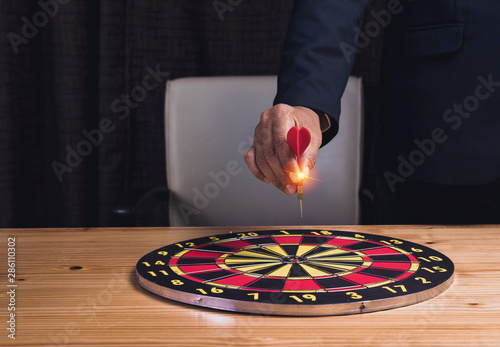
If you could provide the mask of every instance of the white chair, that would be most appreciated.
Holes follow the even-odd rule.
[[[244,161],[244,155],[251,146],[255,127],[259,121],[261,112],[271,107],[276,91],[277,80],[275,76],[259,76],[239,77],[214,77],[184,78],[168,81],[167,85],[165,114],[167,179],[170,192],[169,211],[171,226],[225,226],[336,225],[357,224],[359,220],[359,205],[358,192],[361,174],[362,124],[362,91],[360,79],[351,76],[342,99],[342,111],[339,134],[326,146],[320,149],[316,165],[310,176],[318,180],[309,180],[305,183],[304,216],[300,219],[299,202],[296,196],[288,196],[273,187],[258,180],[250,173]]]

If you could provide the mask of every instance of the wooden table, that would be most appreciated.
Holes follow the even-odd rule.
[[[25,346],[100,346],[316,346],[500,346],[500,226],[464,226],[444,227],[422,226],[315,226],[321,228],[372,233],[391,236],[429,246],[445,254],[454,261],[456,268],[454,285],[436,298],[416,305],[385,311],[358,315],[318,317],[284,317],[251,315],[212,310],[173,302],[145,291],[135,280],[135,264],[141,256],[165,245],[186,239],[233,231],[258,230],[266,228],[204,228],[70,229],[0,230],[0,272],[2,276],[0,306],[2,329],[0,345]],[[15,237],[15,287],[8,287],[8,237]],[[8,337],[10,293],[11,288],[15,288],[15,341]]]

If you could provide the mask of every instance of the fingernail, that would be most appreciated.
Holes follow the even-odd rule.
[[[304,175],[306,179],[308,178],[310,171],[309,167],[307,166],[306,166],[304,171]]]
[[[295,173],[290,172],[289,175],[290,179],[296,184],[300,181],[299,180],[297,176],[298,175],[293,174]]]
[[[286,188],[286,192],[287,190],[288,194],[292,195],[295,194],[296,188],[295,190],[295,186],[291,185],[287,185]]]

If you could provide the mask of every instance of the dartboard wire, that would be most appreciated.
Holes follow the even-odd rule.
[[[220,251],[210,250],[199,248],[184,248],[181,252],[185,250],[194,251],[210,252],[215,253],[230,254],[237,255],[237,253],[245,249],[244,248],[240,248],[236,249],[233,251]],[[269,258],[273,257],[271,255],[257,252],[255,252],[255,253],[268,256]],[[283,257],[280,254],[279,258]],[[250,251],[252,250],[245,250],[251,252]]]
[[[305,257],[313,251],[321,247],[323,247],[323,245],[328,241],[325,241],[325,242],[319,245],[316,245],[315,247],[301,255],[303,257]],[[329,247],[328,246],[329,250],[333,250],[334,249],[341,248],[337,246],[334,247]],[[306,243],[305,245],[307,245]]]
[[[238,287],[236,288],[239,289],[246,288],[250,285],[268,276],[268,273],[256,277],[256,279],[250,282],[245,284]],[[308,276],[307,278],[311,280],[315,280],[314,276],[312,276],[308,273],[307,272]],[[326,291],[326,288],[315,281],[316,284],[323,288],[323,291]],[[288,275],[283,278],[285,279],[290,279],[289,274]],[[315,289],[314,293],[316,293],[316,294],[321,291]],[[256,288],[250,288],[253,290],[258,291],[258,289]],[[284,288],[280,289],[280,292],[284,292]],[[300,292],[302,291],[298,291],[296,292]],[[294,280],[292,279],[291,279],[292,281]]]
[[[268,250],[264,247],[277,246],[283,251],[283,253],[287,254],[287,256],[291,256],[283,249],[279,243],[275,243],[275,244],[270,243],[268,244],[259,244],[253,245],[268,252],[274,253],[275,254],[281,258],[284,256],[276,252],[271,249]]]
[[[361,256],[357,255],[357,256],[354,255],[350,256],[341,255],[337,256],[332,256],[322,257],[316,258],[318,257],[312,258],[306,258],[308,262],[311,261],[322,261],[340,263],[351,263],[356,262],[352,259],[344,260],[341,259],[343,258],[352,257],[356,257],[360,259],[359,262],[364,262],[363,258]]]
[[[358,252],[362,252],[365,256],[372,258],[370,257],[383,256],[392,256],[403,255],[407,255],[412,254],[407,252],[403,253],[400,252],[399,254],[393,253],[388,253],[372,254],[368,254],[364,253],[361,251]],[[355,250],[357,251],[359,250]],[[353,250],[352,252],[354,252]]]
[[[362,252],[366,250],[373,250],[381,248],[397,248],[395,243],[391,243],[390,245],[371,240],[360,240],[347,237],[325,237],[326,239],[323,243],[315,245],[315,247],[300,256],[306,256],[317,249],[324,246],[328,242],[334,239],[348,239],[353,241],[357,244],[369,241],[376,245],[376,247],[369,247],[356,250],[352,250],[348,248],[348,245],[344,246],[328,246],[326,252],[335,249],[340,249],[348,253],[357,251]],[[272,253],[281,258],[282,255],[270,249],[266,249],[265,247],[274,246],[278,246],[285,253],[289,256],[294,256],[287,253],[279,243],[275,242],[276,243],[259,244],[259,243],[236,249],[236,252],[240,250],[250,249],[254,252],[269,256],[268,252]],[[200,248],[184,248],[190,250],[197,250],[210,252],[229,253],[235,253],[235,251],[230,252],[207,250]],[[257,239],[263,237],[257,236],[255,237],[237,237],[236,240],[244,241],[248,239]],[[229,240],[221,240],[217,241],[211,241],[207,244],[216,245],[220,245],[220,243],[226,242]],[[255,247],[266,252],[264,253],[260,253],[253,249]],[[403,250],[405,252],[400,252],[403,255],[414,253]],[[302,240],[304,235],[293,235],[296,236],[301,236]],[[392,255],[390,254],[376,254],[379,255]],[[276,235],[269,235],[271,238]],[[303,244],[300,242],[299,246]],[[399,252],[399,248],[396,250]],[[204,245],[200,245],[199,247]]]
[[[255,246],[260,248],[266,251],[267,252],[271,252],[277,255],[281,258],[282,256],[281,254],[277,253],[270,249],[265,249],[265,247],[274,246],[279,246],[282,250],[285,253],[289,256],[293,256],[287,253],[276,240],[275,241],[274,243],[261,243],[254,244],[251,246]],[[237,239],[241,241],[244,241],[248,239],[252,239],[265,238],[263,237],[255,237],[251,236],[253,237],[238,237]],[[331,240],[325,240],[322,244],[318,244],[315,248],[310,250],[304,254],[307,254],[311,252],[315,249],[322,246],[322,245]],[[279,236],[285,237],[288,235],[273,234],[271,235],[263,235],[274,239],[273,235],[274,236],[278,235]],[[298,245],[302,245],[302,241],[304,236],[304,234],[295,234],[292,236],[299,236],[301,237],[301,241]],[[216,244],[218,242],[214,241],[211,241],[212,244]],[[329,238],[329,239],[333,239],[334,237],[333,238]],[[222,240],[225,241],[227,240]],[[339,247],[334,247],[337,248]]]
[[[323,268],[330,268],[327,266],[316,263],[330,263],[330,260],[319,258],[321,259],[309,259],[306,264],[318,270],[326,272]],[[191,248],[186,248],[186,250],[200,250],[208,252],[214,252],[218,253],[231,254],[235,255],[235,252],[219,252],[210,250]],[[225,269],[238,270],[239,267],[249,266],[251,264],[244,264],[240,265],[232,266],[228,266],[225,268],[219,268],[223,270]],[[280,262],[272,262],[274,263],[263,264],[258,270],[268,267],[274,266],[280,264]],[[206,270],[198,270],[200,271],[186,272],[182,272],[187,275],[211,272]],[[346,261],[345,263],[340,262],[339,266],[340,265],[347,265],[349,264],[358,268],[361,266],[358,264],[350,263]],[[339,263],[337,262],[330,264],[331,269],[344,270],[343,273],[346,270],[335,266],[335,263]],[[229,274],[229,275],[216,278],[211,280],[217,280],[222,279],[226,277],[234,276],[236,274]],[[189,265],[210,265],[214,263],[212,262],[210,263],[206,263],[186,264]],[[251,274],[253,270],[247,271],[241,271],[240,274]],[[378,276],[395,282],[397,281],[393,278],[389,278],[385,276]],[[255,261],[258,262],[262,259],[257,257],[256,256]],[[393,253],[388,254],[377,254],[377,256],[384,255],[392,255]],[[313,279],[315,277],[307,273]],[[252,257],[246,256],[245,258],[254,258]],[[338,277],[333,272],[332,275]],[[348,272],[354,272],[352,269]],[[290,255],[283,250],[286,254]],[[282,258],[281,254],[279,258]],[[261,276],[266,276],[267,274]]]
[[[250,271],[240,271],[239,275],[246,274],[251,274],[255,279],[249,282],[244,285],[239,286],[235,289],[241,289],[245,287],[258,281],[259,280],[268,276],[269,272],[265,274],[254,274]],[[238,275],[238,274],[230,274],[207,280],[201,281],[201,283],[214,286],[210,283],[226,278],[232,277]],[[307,279],[315,280],[314,276],[310,275],[307,271]],[[232,286],[231,285],[217,284],[217,286],[223,287],[227,288]],[[325,292],[327,288],[325,288],[315,281],[318,285],[322,287]],[[285,279],[289,279],[289,272],[288,275],[283,278]],[[318,289],[313,293],[319,293]],[[282,289],[279,291],[281,292],[284,290]],[[284,266],[288,264],[282,264]],[[202,272],[208,272],[207,270]],[[274,270],[270,272],[277,271]],[[187,275],[189,273],[184,273]],[[257,290],[259,289],[254,289]]]
[[[238,275],[239,274],[231,274],[227,275],[208,280],[205,280],[201,283],[206,284],[211,284],[208,282],[212,282],[226,278]],[[238,289],[239,289],[250,284],[254,283],[262,278],[267,276],[267,274],[260,275],[261,274],[252,276],[250,277],[256,277],[254,278],[256,279],[250,282],[245,285],[239,286]],[[231,285],[218,284],[216,285],[224,287],[226,288],[230,286]],[[240,275],[243,274],[249,274],[250,272],[251,271],[247,271],[245,272],[241,272]],[[287,264],[282,264],[285,265]]]
[[[243,241],[250,239],[254,240],[255,239],[268,237],[274,240],[273,236],[275,236],[275,234],[271,234],[273,235],[267,235],[249,236],[245,236],[237,237],[238,240]],[[280,247],[284,253],[288,255],[288,253],[283,249],[279,243],[275,240],[275,242],[273,243],[266,244],[264,245],[270,246],[272,245]],[[271,252],[275,254],[280,257],[284,257],[280,254],[271,250],[266,250],[267,252]],[[258,244],[252,244],[252,246],[255,246],[260,248],[263,249],[262,244],[256,243]],[[304,236],[300,234],[297,235],[292,235],[295,236]],[[243,249],[249,247],[248,245],[247,247],[243,247]]]
[[[322,237],[326,239],[323,243],[315,245],[315,247],[301,255],[305,257],[306,256],[315,250],[319,248],[324,246],[326,243],[331,241],[332,240],[338,238],[336,237],[332,237],[324,236]],[[340,246],[335,246],[331,247],[330,245],[326,248],[329,248],[329,250],[336,249],[340,248]],[[299,244],[302,245],[302,244],[303,243]],[[308,244],[303,244],[306,245]],[[303,234],[302,236],[304,236]]]
[[[269,243],[271,244],[256,244],[255,246],[259,247],[265,250],[265,251],[272,252],[276,254],[279,254],[270,249],[269,250],[265,249],[265,247],[274,246],[279,246],[287,256],[298,256],[295,254],[289,254],[279,243],[273,244]],[[321,244],[315,245],[315,247],[300,255],[301,257],[305,257],[312,252],[317,249],[324,246],[323,245],[329,241],[326,241]],[[325,252],[328,251],[341,248],[342,247],[336,246],[332,247],[328,247],[328,250],[325,250]],[[298,245],[312,246],[314,245],[311,245],[299,243]],[[354,251],[345,251],[346,253],[350,253]],[[279,255],[281,259],[284,256],[280,255]]]
[[[187,272],[181,271],[184,272],[182,273],[187,275],[199,273],[206,273],[229,269],[233,270],[237,270],[237,268],[242,267],[244,267],[252,265],[252,263],[248,263],[250,264],[244,264],[232,266],[220,267],[218,269],[212,270],[202,270]],[[284,264],[279,261],[275,261],[269,260],[266,263],[266,260],[261,258],[255,258],[255,263],[264,263],[261,265],[263,268],[273,266]],[[200,263],[190,264],[176,265],[177,267],[182,266],[186,266],[209,265],[214,265],[214,261],[209,263]],[[247,273],[245,270],[245,272],[241,271],[240,273]],[[219,265],[216,262],[215,265]]]
[[[362,252],[368,250],[375,250],[383,248],[388,248],[393,249],[398,247],[386,245],[377,245],[377,247],[371,247],[367,248],[357,249],[356,250],[350,249],[346,246],[340,247],[339,248],[345,249],[352,252]],[[403,249],[404,253],[397,249],[397,251],[404,255],[409,254],[411,253],[404,250]],[[344,247],[346,248],[343,248]]]
[[[336,255],[344,255],[350,253],[354,253],[355,251],[350,250],[346,250],[341,247],[336,246],[334,247],[328,247],[323,251],[316,253],[309,257],[313,258],[322,257],[322,255],[321,254],[334,251],[335,250],[339,250],[344,251],[341,253]],[[308,252],[308,253],[312,252],[312,250]],[[319,246],[315,248],[316,250]]]
[[[353,266],[353,269],[349,270],[344,269],[339,266],[340,267],[335,267],[335,265],[333,263],[330,268],[336,270],[338,270],[343,273],[346,272],[355,272],[353,271],[357,269],[362,266],[361,265],[357,265]],[[317,267],[322,265],[321,264],[319,264],[320,262],[317,262],[313,263],[308,263],[308,265],[309,265],[323,271],[325,271],[320,268]],[[329,268],[329,266],[324,265],[323,267],[325,268]],[[335,275],[333,272],[332,275]]]
[[[297,256],[288,254],[278,242],[274,243],[256,244],[231,251],[223,251],[209,250],[201,248],[184,248],[184,250],[188,250],[217,253],[237,255],[238,252],[243,251],[247,251],[252,252],[270,257],[269,253],[273,253],[280,258],[284,257],[280,254],[275,252],[271,249],[266,249],[266,247],[277,246],[288,256]],[[365,250],[375,250],[381,248],[392,247],[388,245],[377,244],[380,247],[372,247],[355,250],[345,249],[340,246],[330,247],[325,252],[330,251],[333,249],[340,249],[347,253],[358,252],[362,252]],[[323,269],[317,266],[321,264],[314,264],[319,261],[328,263],[332,260],[323,259],[309,259],[306,264],[318,270],[326,272],[324,268],[328,268],[328,266],[322,266]],[[312,252],[332,240],[326,240],[322,243],[317,245],[312,249],[301,255],[305,257]],[[203,282],[204,283],[219,280],[228,277],[234,276],[236,274],[227,274],[229,275],[219,277]],[[228,266],[226,269],[236,270],[240,267],[248,266],[251,264],[243,264],[245,265]],[[279,265],[279,263],[274,263],[270,264],[264,264],[258,269],[260,270],[266,267],[271,266]],[[212,271],[201,270],[184,274],[188,275],[208,272]],[[257,270],[250,270],[248,271],[241,271],[240,274],[251,274],[255,276],[252,272]],[[350,264],[359,268],[360,264],[354,264],[347,261],[344,263],[338,265],[345,265]],[[375,255],[378,256],[393,255],[393,253],[384,253]],[[378,276],[395,282],[395,279],[384,276]],[[344,270],[341,268],[336,268],[334,264],[331,264],[332,269]],[[310,278],[313,279],[315,278],[304,269]],[[414,252],[405,252],[406,253],[399,252],[403,255],[407,254],[411,254]],[[256,262],[261,259],[259,257],[255,257]],[[260,279],[267,274],[255,278]],[[254,258],[249,256],[243,256],[246,258]],[[266,252],[258,252],[259,249],[260,249]],[[210,242],[210,244],[218,244],[215,242]],[[363,242],[367,240],[362,240],[357,243]],[[196,263],[199,265],[203,265],[203,263]],[[333,272],[333,276],[338,277]],[[366,256],[373,260],[369,255]],[[352,269],[348,272],[354,272]],[[244,240],[243,238],[239,238],[240,240]]]
[[[266,247],[277,246],[288,256],[293,256],[295,255],[290,255],[281,245],[281,244],[276,241],[273,243],[262,243],[252,244],[252,246],[247,246],[240,249],[244,249],[252,247],[257,247],[265,251],[266,252],[270,252],[275,254],[281,258],[283,257],[283,255],[276,252],[271,249],[266,249]],[[249,238],[253,239],[257,237],[245,237],[245,239],[241,238],[239,239],[243,241],[244,241]],[[292,236],[300,236],[302,241],[303,235],[301,235],[297,234]],[[270,238],[274,239],[273,236],[275,236],[274,233],[273,235],[269,235]],[[288,235],[283,235],[283,237],[285,237]],[[302,243],[298,243],[299,246]]]
[[[253,274],[253,271],[259,271],[265,269],[266,267],[270,267],[278,265],[284,265],[286,264],[280,262],[278,263],[274,263],[263,265],[264,266],[257,268],[259,269],[244,271],[237,270],[239,269],[237,268],[249,266],[251,265],[239,265],[231,267],[227,267],[228,270],[229,269],[235,270],[239,271],[239,274]],[[226,268],[220,268],[222,269],[226,269]]]
[[[365,288],[366,289],[370,288],[370,286],[360,283],[354,281],[346,278],[343,278],[347,275],[356,273],[363,270],[370,268],[368,267],[364,267],[363,269],[356,271],[358,269],[354,269],[346,272],[346,271],[340,272],[343,274],[340,276],[335,273],[332,273],[332,276],[338,278],[342,278],[345,280],[354,284],[359,285]],[[401,281],[395,278],[377,274],[378,275],[373,275],[375,276],[384,279],[384,281],[380,281],[380,282],[384,282],[389,281],[392,283],[396,283]],[[317,265],[315,266],[309,263],[307,264],[311,266],[317,268]],[[417,271],[412,271],[413,275]],[[324,270],[320,268],[319,270],[325,271]],[[405,271],[400,271],[403,272]]]
[[[190,250],[197,251],[207,252],[216,253],[233,254],[234,252],[234,251],[232,252],[223,251],[209,250],[200,248],[196,248],[186,247],[179,251],[177,254],[183,251],[187,250],[192,251]],[[234,250],[236,251],[238,250]]]
[[[208,273],[222,270],[226,270],[230,269],[233,270],[237,270],[238,267],[242,267],[249,266],[249,264],[245,264],[247,265],[240,265],[229,267],[229,266],[224,268],[220,267],[218,269],[212,270],[201,270],[189,272],[184,272],[183,270],[183,274],[188,275],[204,273]],[[274,266],[282,264],[281,262],[275,262],[271,263],[263,264],[262,267],[257,269],[258,270],[262,269],[262,268]],[[233,276],[239,274],[244,274],[251,273],[251,271],[240,271],[240,272],[235,274],[235,273],[229,275],[229,276]],[[213,265],[213,263],[209,263],[211,264],[205,264],[208,265]],[[202,265],[204,264],[199,264]],[[252,270],[255,271],[257,270]],[[221,278],[216,278],[219,279]]]
[[[275,254],[279,258],[283,257],[282,255],[270,249],[265,249],[265,247],[274,246],[278,246],[282,249],[284,253],[289,254],[277,243],[272,243],[262,244],[256,243],[258,244],[252,244],[248,246],[242,247],[236,249],[235,248],[236,252],[243,250],[251,249],[254,252],[259,254],[268,255],[269,257],[269,253],[271,253]],[[208,244],[215,245],[221,246],[220,245],[220,244],[228,241],[227,239],[225,240],[212,241]],[[238,237],[237,240],[244,241],[249,238],[250,238],[254,239],[259,237]],[[254,248],[255,248],[263,250],[266,252],[261,253],[253,249]],[[202,245],[201,245],[197,247],[204,246]]]
[[[254,260],[255,263],[260,263],[258,262],[266,263],[265,266],[269,265],[270,266],[274,266],[282,263],[277,259],[275,260],[271,258],[271,259],[262,258],[258,257],[242,256],[243,257],[250,260]],[[201,258],[204,261],[191,264],[177,264],[176,267],[182,266],[186,266],[209,265],[214,265],[213,261],[206,260]],[[202,270],[190,272],[185,272],[181,270],[186,275],[198,273],[212,272],[214,271]],[[235,267],[227,266],[226,268],[218,267],[222,270],[227,269],[233,269]],[[234,266],[239,267],[248,266],[252,264],[242,264]],[[217,252],[220,253],[228,254],[233,254],[235,253],[223,252]],[[208,252],[213,252],[210,250],[204,250]],[[191,248],[186,250],[192,250]],[[195,257],[191,259],[196,259]]]
[[[336,266],[340,268],[342,267],[351,266],[355,268],[359,268],[359,267],[363,266],[363,263],[353,263],[345,262],[343,263],[327,262],[320,260],[315,260],[309,260],[304,264],[309,265],[315,267],[321,266],[324,267],[333,266],[331,267]],[[321,263],[326,263],[327,265],[322,266]]]
[[[254,274],[250,271],[240,271],[238,274],[232,273],[211,279],[202,281],[202,283],[212,282],[229,277],[235,276],[239,274],[252,274],[251,278],[252,277],[259,279],[263,277],[263,276],[267,276],[267,273],[263,275],[258,275]],[[188,275],[213,272],[216,271],[199,270],[201,271],[187,272],[183,272],[183,274]],[[246,264],[244,265],[228,266],[225,268],[220,267],[220,270],[225,270],[230,269],[237,270],[237,267],[249,266],[251,264]],[[274,262],[272,263],[263,264],[261,269],[270,266],[283,265],[287,265],[281,262]],[[257,263],[263,258],[255,258],[255,260]],[[210,266],[214,263],[209,263]],[[250,256],[246,258],[251,258]],[[197,265],[196,263],[192,265]],[[182,276],[181,274],[178,275]]]

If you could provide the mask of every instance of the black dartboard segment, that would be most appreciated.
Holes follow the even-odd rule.
[[[136,267],[138,282],[147,290],[170,299],[190,304],[224,310],[264,314],[304,316],[332,315],[362,313],[400,307],[424,301],[438,295],[447,289],[452,283],[454,270],[453,262],[443,254],[422,245],[399,239],[371,234],[329,230],[269,230],[217,235],[184,241],[157,249],[141,258]]]

